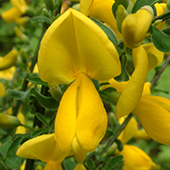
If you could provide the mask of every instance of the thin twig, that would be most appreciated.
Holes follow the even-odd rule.
[[[121,125],[118,129],[116,133],[113,137],[111,140],[110,138],[110,140],[104,149],[102,153],[106,152],[106,151],[109,147],[109,146],[113,145],[112,144],[117,138],[124,129],[130,120],[133,116],[133,115],[131,112],[127,117],[123,123],[122,125],[121,123]]]

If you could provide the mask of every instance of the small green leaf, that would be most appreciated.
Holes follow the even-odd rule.
[[[47,109],[55,110],[59,109],[58,108],[59,103],[54,99],[55,98],[43,96],[38,90],[34,88],[34,92],[31,93],[32,96],[36,98],[39,104],[43,107]]]
[[[93,160],[89,159],[87,161],[88,170],[94,170],[95,168],[95,164]]]
[[[35,114],[38,119],[45,125],[48,127],[50,127],[49,123],[48,122],[45,117],[41,114],[39,113],[37,113]]]
[[[106,34],[111,42],[116,46],[118,45],[117,37],[116,36],[114,32],[108,27],[98,20],[97,20],[93,18],[90,19],[95,22]]]
[[[70,159],[68,158],[64,160],[63,163],[63,164],[65,168],[65,170],[73,170],[76,165],[77,164]]]
[[[48,87],[48,84],[47,83],[42,81],[38,76],[34,75],[32,76],[28,78],[27,77],[27,81],[31,82],[35,84],[38,84]]]
[[[13,97],[24,102],[27,102],[29,99],[31,91],[31,89],[27,90],[29,91],[23,92],[25,91],[20,91],[8,89],[9,94]]]
[[[14,169],[20,166],[21,160],[21,158],[15,155],[12,155],[5,158],[5,164],[6,164],[8,168]]]
[[[155,4],[155,3],[159,1],[160,0],[137,0],[134,5],[133,10],[132,8],[132,13],[135,13],[137,10],[146,5],[150,5],[151,6]]]
[[[50,129],[46,127],[47,128],[41,128],[34,131],[31,136],[33,137],[31,138],[33,138],[42,134],[44,134]]]
[[[165,33],[162,31],[154,27],[153,28],[153,34],[151,34],[151,38],[153,43],[157,49],[163,52],[169,52],[170,50],[170,36]]]
[[[99,81],[98,81],[94,79],[92,80],[94,84],[96,89],[97,89],[98,92],[100,87]]]
[[[34,17],[30,20],[33,22],[40,22],[44,23],[44,22],[51,25],[52,23],[52,21],[48,18],[45,16],[38,16]]]
[[[116,89],[112,87],[109,87],[103,90],[101,91],[108,93],[112,93],[110,92],[116,91]]]
[[[119,155],[121,156],[118,156],[110,157],[107,162],[104,168],[106,170],[117,170],[118,168],[119,167],[123,165],[123,156]]]
[[[13,142],[9,148],[7,152],[7,156],[11,154],[15,154],[15,153],[17,149],[19,144],[22,142],[23,138],[24,137],[17,137]]]

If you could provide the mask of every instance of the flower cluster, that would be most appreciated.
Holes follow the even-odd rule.
[[[163,97],[150,95],[155,82],[146,82],[146,78],[149,72],[161,64],[164,59],[165,52],[170,51],[168,31],[163,32],[161,29],[165,27],[165,20],[170,17],[168,12],[169,8],[167,3],[155,3],[155,1],[147,4],[139,0],[133,1],[95,0],[65,1],[44,0],[42,12],[44,16],[35,16],[32,20],[33,22],[38,21],[43,22],[44,32],[33,62],[22,49],[19,54],[26,66],[26,73],[22,88],[20,92],[9,90],[10,94],[24,103],[19,102],[14,105],[13,115],[9,115],[0,113],[1,118],[0,127],[17,127],[16,134],[21,134],[26,133],[25,127],[29,127],[25,123],[21,110],[24,110],[24,104],[33,105],[33,111],[34,118],[33,129],[30,136],[26,138],[23,137],[18,144],[22,144],[16,151],[17,156],[27,159],[25,170],[29,168],[29,159],[39,160],[46,163],[43,170],[62,170],[64,167],[63,162],[71,157],[76,163],[73,170],[83,170],[90,168],[86,160],[97,154],[100,155],[95,168],[108,168],[107,159],[111,153],[124,159],[122,169],[134,170],[135,169],[145,169],[154,170],[157,166],[146,153],[139,148],[128,143],[132,138],[153,139],[161,144],[170,145],[170,137],[168,133],[170,129],[170,100]],[[20,17],[30,9],[24,0],[11,0],[12,8],[1,14],[2,19],[7,23],[15,22],[19,23]],[[14,49],[5,56],[0,58],[0,74],[12,68],[17,62],[18,50]],[[22,32],[23,28],[15,27],[15,33],[22,43],[27,45],[29,55],[31,54],[29,38]],[[37,135],[33,132],[37,127],[41,129],[43,123],[49,128],[44,132]],[[0,95],[2,98],[6,94],[4,85],[0,83]],[[51,112],[54,113],[49,124],[47,120],[50,116],[45,115]],[[161,39],[159,44],[156,40],[162,35],[165,39]],[[110,140],[109,133],[110,128],[111,134],[114,140]],[[164,44],[168,47],[164,50]],[[90,153],[96,153],[90,157]],[[31,66],[28,64],[31,60]],[[139,126],[143,127],[139,130]]]

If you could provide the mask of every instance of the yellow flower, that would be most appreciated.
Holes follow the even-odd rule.
[[[165,3],[155,3],[155,5],[154,5],[156,8],[157,16],[159,16],[164,13],[167,7],[167,4]],[[162,28],[165,23],[165,21],[164,21],[159,24],[157,26],[158,29],[162,29]]]
[[[112,12],[112,7],[115,1],[113,0],[104,0],[106,1],[100,0],[90,0],[88,1],[84,0],[80,0],[80,11],[87,16],[89,16],[97,19],[105,23],[110,26],[111,30],[112,29],[116,35],[118,40],[120,40],[122,37],[121,33],[118,30],[116,20]]]
[[[118,154],[123,156],[124,158],[124,163],[123,170],[154,170],[156,167],[155,163],[153,163],[151,159],[145,152],[138,148],[132,145],[124,145],[124,147],[122,151],[118,153]]]
[[[0,57],[0,71],[3,70],[9,69],[11,67],[16,64],[17,60],[18,54],[17,50],[13,49],[15,50],[11,50],[6,56],[2,57]]]
[[[54,134],[49,134],[45,135],[42,135],[35,138],[31,139],[26,142],[18,149],[16,154],[21,157],[27,158],[30,159],[39,159],[44,162],[47,162],[45,169],[46,170],[56,170],[57,168],[62,170],[60,163],[65,157],[65,155],[64,155],[59,151],[57,143],[56,143]]]
[[[129,82],[125,82],[123,83],[123,87],[125,87],[123,91],[119,91],[124,88],[120,87],[117,83],[116,88],[118,85],[118,92],[123,92],[118,100],[118,101],[115,113],[116,117],[119,118],[128,114],[132,112],[132,111],[137,105],[140,99],[142,94],[145,81],[147,73],[152,69],[161,63],[164,57],[164,53],[156,49],[152,43],[148,43],[148,44],[143,45],[133,49],[132,52],[134,64],[135,69],[131,77]],[[113,79],[109,81],[111,84],[113,80],[114,85],[115,84]]]
[[[142,44],[143,41],[148,31],[150,26],[153,19],[153,11],[151,7],[149,6],[144,6],[135,13],[133,14],[129,14],[124,20],[122,24],[122,32],[123,40],[126,46],[130,48],[135,48]]]
[[[51,165],[52,162],[56,164],[64,159],[67,155],[74,154],[77,160],[82,163],[85,158],[87,151],[94,151],[105,133],[107,125],[107,115],[102,102],[96,89],[91,79],[102,80],[106,80],[111,78],[120,74],[120,66],[119,57],[115,47],[110,41],[107,36],[95,23],[79,12],[72,9],[70,9],[59,17],[49,28],[46,32],[41,42],[38,59],[38,66],[40,77],[43,81],[54,84],[65,84],[73,82],[65,92],[61,100],[55,122],[55,134],[49,135],[44,135],[28,141],[20,147],[17,153],[20,156],[32,159],[40,159],[43,161],[47,162],[47,167]],[[55,147],[57,149],[50,150]]]
[[[13,22],[23,14],[26,12],[27,8],[27,6],[24,0],[10,0],[10,1],[13,6],[12,8],[2,13],[1,16],[5,22],[9,23]]]

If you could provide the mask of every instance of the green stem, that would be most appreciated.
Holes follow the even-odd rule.
[[[110,140],[104,149],[102,153],[106,152],[106,151],[109,147],[109,145],[110,147],[113,143],[124,129],[130,120],[133,116],[133,115],[131,112],[127,117],[123,123],[122,125],[121,123],[121,125],[118,129],[116,133],[113,137],[113,138],[110,139]]]
[[[153,24],[156,20],[160,20],[161,19],[163,21],[168,19],[169,17],[170,19],[170,11],[168,11],[168,12],[159,16],[155,18],[152,22]]]

